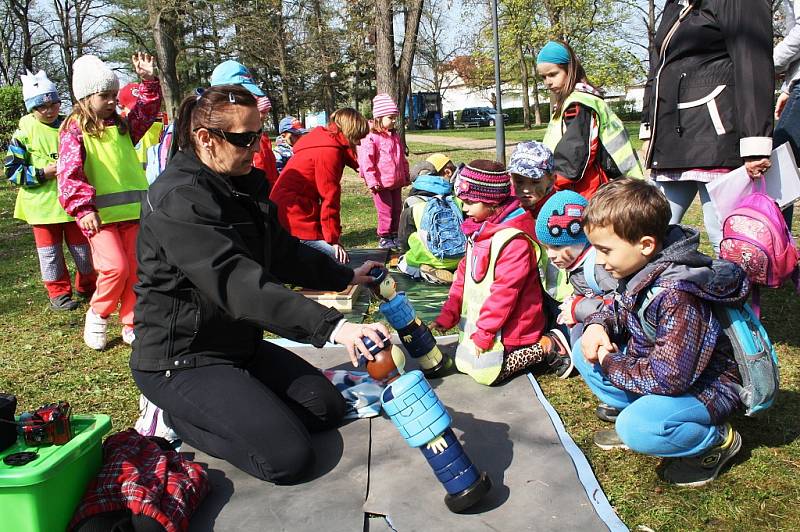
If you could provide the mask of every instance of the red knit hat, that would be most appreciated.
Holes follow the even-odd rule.
[[[462,199],[474,202],[481,202],[489,204],[499,204],[509,197],[511,192],[511,181],[510,176],[502,163],[489,160],[473,160],[459,171],[454,188],[457,196]]]
[[[118,93],[118,102],[123,109],[125,114],[135,106],[139,95],[139,82],[132,82],[121,88]]]

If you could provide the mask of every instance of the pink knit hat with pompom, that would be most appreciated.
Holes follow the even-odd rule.
[[[378,93],[373,99],[373,118],[395,115],[399,115],[399,111],[397,106],[391,96],[385,93]]]

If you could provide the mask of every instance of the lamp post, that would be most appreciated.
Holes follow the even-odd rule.
[[[502,111],[502,101],[500,70],[499,36],[498,27],[498,4],[497,0],[492,0],[492,21],[494,40],[494,57],[495,87],[496,101],[495,105],[496,111],[495,117],[496,139],[496,160],[505,164],[506,159],[505,154],[505,140],[504,121]]]

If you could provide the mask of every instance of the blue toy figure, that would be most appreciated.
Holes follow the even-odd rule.
[[[447,492],[445,503],[450,510],[457,513],[465,510],[476,504],[491,488],[491,480],[485,472],[479,472],[466,453],[450,427],[452,418],[421,372],[416,370],[400,375],[403,367],[398,368],[393,361],[390,341],[384,338],[384,347],[380,348],[365,336],[363,342],[377,360],[367,362],[368,371],[372,377],[388,383],[381,396],[382,407],[410,446],[419,448]],[[396,360],[401,367],[404,361]]]
[[[426,376],[437,376],[452,366],[452,360],[447,356],[441,353],[429,328],[419,319],[404,292],[396,293],[396,283],[385,268],[376,267],[368,273],[376,280],[370,286],[373,293],[384,302],[380,304],[379,309],[391,326],[396,329],[401,340],[411,356],[417,361]]]

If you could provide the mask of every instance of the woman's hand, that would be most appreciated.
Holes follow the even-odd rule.
[[[790,94],[782,91],[781,92],[776,102],[774,114],[775,121],[779,119],[790,97]]]
[[[334,250],[335,255],[334,256],[335,260],[342,264],[349,262],[349,257],[345,249],[341,245],[337,244],[332,244],[332,247]]]
[[[745,164],[745,168],[748,174],[751,179],[756,179],[762,177],[765,172],[771,167],[771,163],[769,158],[760,158],[758,159],[752,159],[746,160]]]
[[[360,352],[367,360],[373,360],[374,358],[369,352],[361,338],[368,337],[376,344],[382,347],[384,345],[378,333],[379,332],[383,334],[385,338],[389,338],[390,335],[385,325],[381,323],[362,324],[362,325],[345,322],[339,330],[334,339],[335,343],[345,346],[352,363],[354,367],[358,367],[359,363],[358,357]]]
[[[155,63],[153,56],[146,53],[138,52],[132,56],[132,62],[135,72],[142,80],[147,81],[154,79]]]
[[[354,269],[354,275],[351,283],[352,285],[359,284],[373,284],[376,279],[368,274],[374,268],[384,268],[384,264],[376,261],[369,260],[357,268]]]
[[[91,212],[85,215],[78,220],[78,225],[85,231],[91,235],[96,234],[99,230],[101,226],[101,221],[98,212]]]

